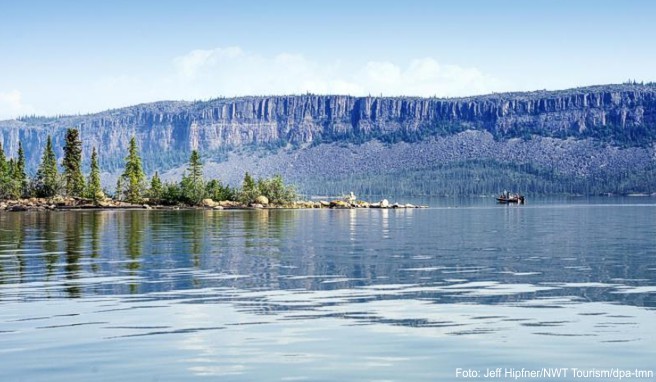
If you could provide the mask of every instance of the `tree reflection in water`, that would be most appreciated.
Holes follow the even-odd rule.
[[[76,281],[80,276],[80,258],[82,257],[81,244],[83,239],[80,234],[85,225],[85,214],[78,215],[65,213],[56,215],[63,220],[63,224],[65,228],[65,234],[64,238],[65,244],[65,248],[66,264],[64,268],[65,272],[65,277],[68,282],[66,284],[66,291],[71,298],[77,298],[81,297],[81,291],[80,284]]]
[[[142,254],[142,248],[144,232],[143,228],[144,216],[149,213],[146,211],[129,211],[122,215],[122,225],[125,233],[127,231],[126,250],[126,255],[129,260],[125,267],[128,269],[128,274],[136,280],[141,267],[140,263]],[[135,294],[138,293],[139,287],[139,283],[135,281],[129,283],[129,289],[131,294]]]
[[[403,211],[391,210],[322,210],[314,211],[280,210],[220,211],[210,210],[150,211],[85,211],[0,213],[0,282],[5,285],[35,282],[46,286],[31,288],[33,295],[47,298],[57,294],[72,298],[101,294],[114,295],[224,288],[268,290],[321,290],[354,289],[385,283],[403,285],[418,284],[435,286],[435,292],[422,292],[422,298],[446,303],[477,302],[484,304],[516,303],[533,298],[551,298],[575,296],[594,301],[613,301],[628,305],[654,306],[653,293],[627,293],[627,287],[653,287],[653,217],[636,208],[617,207],[611,210],[598,207],[545,208],[474,208]],[[512,293],[493,293],[498,288],[523,285],[541,287],[538,292]],[[454,288],[471,282],[473,291]],[[453,288],[442,291],[440,287],[452,284]]]

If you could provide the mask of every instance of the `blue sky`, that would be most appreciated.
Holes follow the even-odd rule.
[[[387,95],[460,96],[506,91],[567,88],[585,85],[622,82],[628,79],[656,81],[656,24],[652,20],[656,10],[656,2],[648,0],[598,1],[533,0],[393,1],[342,0],[324,1],[199,1],[58,1],[0,0],[0,120],[29,114],[48,115],[92,112],[139,103],[167,99],[191,100],[255,94],[327,93]]]

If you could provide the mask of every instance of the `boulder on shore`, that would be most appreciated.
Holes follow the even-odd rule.
[[[332,208],[347,209],[352,208],[351,205],[346,202],[342,200],[334,200],[330,202],[330,208]]]
[[[239,207],[242,205],[238,202],[226,200],[224,200],[219,202],[218,201],[218,205],[225,208],[234,208]]]
[[[313,208],[311,202],[301,201],[294,201],[288,208],[300,209],[305,208]]]
[[[98,205],[100,207],[110,207],[114,206],[114,205],[111,199],[110,199],[99,200]]]
[[[58,206],[75,206],[79,204],[77,199],[76,198],[57,195],[50,199],[50,204],[54,204]],[[80,199],[79,197],[80,201],[82,201],[81,197]]]
[[[203,199],[201,203],[203,207],[207,207],[212,208],[220,204],[216,202],[210,198],[205,198],[207,199]]]
[[[386,199],[384,199],[380,201],[380,208],[389,208],[390,206],[389,201]]]
[[[263,195],[259,195],[255,200],[255,203],[260,204],[264,206],[267,206],[269,203],[269,201],[267,197]]]

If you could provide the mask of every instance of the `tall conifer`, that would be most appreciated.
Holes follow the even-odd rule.
[[[79,135],[79,130],[70,128],[72,129],[67,129],[65,140],[64,155],[62,162],[64,182],[64,188],[67,195],[72,196],[81,196],[84,192],[84,178],[81,169],[81,162],[82,144]]]
[[[151,179],[151,183],[149,193],[149,197],[155,199],[161,199],[163,190],[163,186],[161,180],[157,171],[156,171],[152,178]]]
[[[247,172],[246,172],[242,183],[242,187],[239,193],[238,197],[240,202],[245,204],[249,204],[255,201],[255,200],[259,195],[259,191],[256,183],[252,176]]]
[[[181,183],[183,196],[186,202],[193,205],[199,204],[205,196],[205,188],[202,171],[202,163],[197,150],[193,150],[190,157],[189,164],[186,175],[184,175]]]
[[[117,180],[115,194],[114,193],[114,198],[119,201],[124,199],[124,194],[123,177],[119,176]]]
[[[20,183],[16,180],[17,167],[14,158],[7,159],[2,146],[0,143],[0,199],[15,199],[22,196],[22,192],[20,187]]]
[[[35,191],[38,197],[51,197],[57,194],[59,187],[59,174],[57,166],[56,156],[52,144],[52,140],[50,135],[48,135],[41,162],[35,178]]]
[[[18,151],[18,155],[14,177],[19,184],[20,190],[21,195],[26,195],[28,192],[28,180],[26,172],[26,162],[24,152],[21,141],[19,141]]]
[[[129,148],[129,152],[126,158],[126,163],[123,175],[121,175],[122,183],[121,191],[125,196],[126,201],[133,203],[140,203],[142,200],[142,196],[145,186],[145,174],[142,167],[141,160],[139,155],[135,137],[133,136],[130,141]]]
[[[100,177],[100,173],[98,161],[96,148],[93,147],[91,158],[91,168],[89,178],[87,184],[86,196],[91,199],[95,202],[102,200],[105,196],[102,190]]]

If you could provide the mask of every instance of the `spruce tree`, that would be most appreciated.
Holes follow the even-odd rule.
[[[151,183],[149,193],[149,197],[153,199],[158,200],[162,198],[162,196],[163,188],[162,183],[157,171],[156,171],[152,178],[151,179]]]
[[[7,160],[2,146],[0,143],[0,199],[12,199],[16,198],[20,196],[17,191],[18,189],[17,184],[13,178],[14,174],[14,163],[13,159]]]
[[[205,189],[202,171],[202,163],[199,155],[197,151],[193,150],[190,157],[189,164],[186,175],[184,175],[181,184],[183,197],[187,203],[194,205],[199,204],[205,196]]]
[[[105,196],[102,190],[100,177],[100,173],[97,155],[96,149],[97,148],[93,147],[91,158],[91,168],[90,173],[87,184],[86,196],[96,202],[103,200]]]
[[[66,194],[70,196],[81,196],[84,191],[84,178],[81,169],[81,162],[82,144],[79,135],[79,130],[70,128],[72,129],[67,129],[65,140],[64,155],[62,162],[64,182],[64,189]]]
[[[20,191],[19,184],[14,178],[15,168],[16,166],[13,158],[5,162],[5,170],[3,174],[0,174],[0,199],[15,199],[20,197]]]
[[[294,187],[285,185],[281,175],[277,174],[269,179],[262,179],[258,181],[258,188],[261,194],[267,197],[270,203],[275,204],[285,204],[293,202],[296,198],[296,192]]]
[[[7,163],[6,168],[6,175],[8,178],[13,180],[15,176],[16,168],[16,163],[14,159],[12,158],[11,158],[5,163]]]
[[[197,182],[202,181],[202,163],[200,159],[200,155],[199,155],[197,150],[193,150],[190,157],[188,169],[189,175],[193,182]]]
[[[120,201],[124,199],[123,178],[122,176],[119,176],[117,180],[116,188],[114,196],[115,199]]]
[[[55,153],[53,149],[51,136],[48,135],[41,162],[35,178],[35,192],[38,197],[51,197],[57,194],[59,187],[59,175]]]
[[[206,197],[213,199],[214,201],[235,200],[235,195],[233,190],[229,185],[224,186],[220,181],[216,179],[212,179],[206,183],[205,190]]]
[[[125,195],[126,201],[133,203],[140,203],[142,200],[142,194],[145,187],[145,174],[142,167],[141,160],[139,155],[135,137],[133,136],[130,141],[129,148],[129,152],[126,158],[126,163],[124,172],[121,176],[123,183],[120,191]]]
[[[28,192],[28,180],[26,172],[26,162],[24,152],[21,141],[19,141],[18,152],[18,158],[16,164],[16,168],[14,178],[19,184],[20,190],[21,195],[26,195]]]
[[[242,187],[239,193],[239,201],[244,204],[249,204],[253,202],[259,195],[259,191],[256,183],[252,176],[247,172],[245,172],[244,179],[242,183]]]

